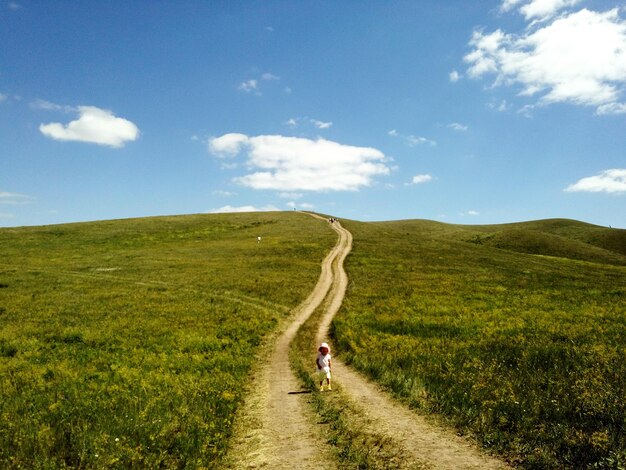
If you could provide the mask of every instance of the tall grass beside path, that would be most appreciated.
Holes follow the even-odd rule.
[[[0,230],[0,468],[218,468],[230,438],[234,414],[241,401],[243,387],[262,337],[309,294],[319,275],[319,264],[336,240],[325,226],[307,215],[291,212],[167,217]]]
[[[332,337],[344,360],[414,407],[447,417],[461,432],[474,434],[484,446],[507,456],[510,461],[526,468],[626,468],[626,272],[620,247],[626,246],[626,233],[567,221],[509,225],[503,233],[497,226],[476,228],[419,221],[368,224],[341,221],[354,235],[353,251],[346,266],[351,283],[342,308],[331,326]],[[554,237],[571,237],[572,243],[555,246]]]
[[[312,391],[310,402],[319,417],[323,432],[337,459],[337,466],[341,469],[355,469],[388,470],[404,468],[402,451],[391,441],[380,435],[368,432],[362,425],[367,419],[362,412],[354,407],[339,385],[335,381],[332,393],[322,393],[318,391],[319,384],[314,376],[315,360],[318,344],[316,340],[320,322],[328,305],[326,303],[319,307],[299,329],[290,348],[290,361],[295,372],[305,388]]]

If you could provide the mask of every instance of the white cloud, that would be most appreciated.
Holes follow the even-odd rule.
[[[8,95],[0,93],[0,103],[1,103],[7,100],[8,96]]]
[[[477,211],[473,210],[467,210],[469,211],[459,213],[459,215],[463,217],[468,216],[477,216],[481,214]]]
[[[66,125],[58,123],[41,124],[39,128],[44,135],[53,139],[63,141],[75,141],[91,143],[119,148],[124,146],[126,142],[136,140],[139,135],[139,130],[135,124],[128,120],[117,117],[110,111],[91,106],[78,106],[77,110],[80,115],[78,119],[70,122]]]
[[[552,17],[562,10],[580,3],[581,0],[533,0],[520,8],[520,10],[524,15],[527,20],[544,20]]]
[[[294,191],[356,191],[362,187],[371,185],[375,176],[388,174],[390,170],[385,164],[387,157],[376,148],[351,146],[319,138],[315,140],[277,135],[265,135],[250,137],[240,134],[227,134],[210,140],[209,147],[218,157],[221,152],[231,156],[236,152],[246,152],[248,167],[258,171],[233,179],[238,184],[256,189],[265,189],[289,192]]]
[[[574,6],[582,0],[503,0],[500,10],[503,12],[507,12],[522,3],[522,6],[517,10],[523,14],[526,20],[545,20],[551,18],[564,9]]]
[[[247,143],[248,139],[248,136],[238,133],[229,133],[217,138],[213,138],[209,139],[208,146],[210,152],[214,155],[220,157],[225,157],[234,156],[239,153],[243,145]]]
[[[469,126],[458,123],[454,122],[456,123],[451,123],[448,127],[456,131],[458,131],[463,132],[468,130],[468,127]]]
[[[31,196],[26,195],[17,193],[13,193],[4,191],[0,191],[0,204],[7,205],[20,205],[29,204],[33,202],[35,198]]]
[[[429,174],[421,174],[419,175],[415,175],[412,179],[411,184],[415,185],[416,184],[422,184],[428,182],[432,180],[432,176]]]
[[[298,117],[294,118],[290,118],[285,124],[292,129],[294,129],[300,126],[300,124],[311,124],[318,129],[327,129],[333,126],[333,122],[326,122],[316,119],[305,117]]]
[[[434,141],[421,136],[419,136],[409,135],[405,137],[405,140],[409,146],[414,147],[412,146],[427,144],[431,146],[435,146],[436,142]]]
[[[507,12],[509,11],[518,4],[522,2],[524,0],[503,0],[500,9],[503,12]]]
[[[532,118],[533,114],[534,109],[538,106],[534,105],[526,105],[522,107],[516,112],[527,118]]]
[[[582,178],[577,182],[569,186],[564,190],[567,192],[597,192],[618,193],[622,193],[626,192],[626,169],[611,169],[602,172],[598,175]]]
[[[453,71],[449,73],[449,78],[450,82],[455,83],[459,81],[461,77],[461,75],[455,70],[453,70]]]
[[[7,6],[10,10],[16,11],[20,9],[21,7],[21,5],[15,2],[9,2]]]
[[[596,114],[601,115],[609,115],[626,114],[626,103],[621,103],[615,102],[599,106],[596,111]]]
[[[261,77],[262,80],[271,81],[276,80],[280,80],[280,77],[277,76],[271,73],[264,73]]]
[[[502,100],[499,104],[495,101],[491,101],[488,105],[489,108],[493,110],[498,110],[496,111],[502,112],[506,111],[510,108],[510,104],[506,100]]]
[[[78,109],[69,106],[65,106],[59,105],[42,99],[38,99],[30,103],[30,107],[34,109],[38,109],[42,110],[51,111],[76,112],[78,112]]]
[[[250,79],[241,83],[238,87],[238,91],[239,90],[249,93],[254,91],[258,93],[258,80],[254,79]]]
[[[280,77],[268,72],[261,74],[260,78],[255,78],[244,81],[238,85],[237,89],[246,93],[253,93],[258,96],[262,95],[260,88],[261,88],[260,80],[263,81],[276,81],[280,80]]]
[[[15,215],[11,213],[4,213],[0,212],[0,219],[14,219],[15,217]]]
[[[421,136],[407,135],[400,134],[397,130],[393,129],[386,133],[390,136],[399,138],[403,140],[408,146],[413,147],[417,145],[421,145],[426,144],[433,146],[437,145],[436,141],[431,140]]]
[[[268,205],[261,207],[256,207],[251,205],[247,205],[235,207],[234,206],[227,205],[217,209],[210,210],[206,213],[230,213],[253,212],[262,212],[279,211],[279,209],[272,205]]]
[[[543,27],[531,28],[520,35],[508,34],[500,30],[487,34],[480,31],[475,31],[469,44],[474,49],[463,58],[469,66],[468,75],[474,79],[493,73],[496,77],[495,85],[521,85],[520,96],[539,96],[539,103],[544,105],[559,102],[598,107],[598,114],[620,108],[619,98],[626,85],[626,22],[619,15],[619,8],[604,12],[596,12],[584,9],[577,12],[564,14]],[[538,0],[524,5],[540,7]],[[556,8],[558,2],[554,2],[548,2]]]
[[[310,121],[319,129],[327,129],[331,127],[333,123],[331,122],[325,122],[313,119]]]

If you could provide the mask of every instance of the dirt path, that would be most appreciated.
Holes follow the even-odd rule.
[[[299,328],[326,298],[326,309],[317,334],[317,342],[327,339],[328,327],[341,305],[348,283],[343,264],[352,247],[352,235],[337,222],[330,226],[339,234],[338,242],[323,262],[320,277],[314,289],[307,299],[295,309],[279,336],[266,339],[266,348],[271,351],[253,373],[254,378],[244,405],[237,418],[234,443],[226,462],[227,468],[318,469],[335,469],[333,457],[324,437],[320,435],[311,408],[307,402],[309,391],[303,391],[289,364],[289,346]],[[482,454],[469,442],[455,435],[452,431],[438,427],[394,401],[367,380],[333,357],[333,381],[341,388],[353,405],[365,416],[358,425],[374,434],[382,435],[403,450],[402,455],[408,456],[408,461],[403,463],[402,468],[471,469],[487,469],[506,468],[506,464]]]
[[[403,454],[409,457],[412,461],[403,463],[403,467],[409,468],[414,467],[444,469],[492,469],[507,468],[507,464],[483,454],[470,442],[454,434],[451,430],[438,427],[390,398],[375,385],[334,357],[333,362],[333,382],[338,384],[356,408],[361,409],[367,418],[361,425],[369,429],[373,433],[382,434],[404,450]],[[333,284],[329,298],[328,306],[319,326],[317,337],[317,343],[327,339],[330,323],[340,307],[348,284],[348,279],[342,264],[351,249],[352,235],[337,222],[332,226],[346,242],[347,249],[338,256],[333,266]]]
[[[242,410],[238,415],[233,449],[226,461],[229,468],[315,469],[332,469],[334,460],[324,438],[319,433],[311,408],[306,401],[309,396],[306,391],[301,390],[301,385],[292,372],[289,361],[289,346],[299,328],[324,300],[333,284],[333,265],[338,257],[345,258],[349,249],[347,235],[340,234],[338,242],[322,263],[321,273],[315,288],[306,300],[296,308],[293,315],[289,317],[290,322],[273,344],[268,339],[268,347],[271,351],[253,374],[254,379]]]

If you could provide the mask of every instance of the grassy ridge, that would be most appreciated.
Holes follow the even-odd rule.
[[[626,464],[626,402],[626,270],[620,249],[626,246],[626,232],[565,221],[546,221],[502,227],[462,227],[423,221],[367,224],[346,221],[342,222],[354,235],[354,249],[346,264],[351,282],[344,306],[332,325],[335,341],[348,361],[410,404],[448,417],[461,429],[477,436],[486,446],[503,453],[526,468],[600,467],[620,468]],[[513,230],[516,236],[503,250],[485,239],[493,234],[495,239]],[[526,239],[538,241],[543,248],[552,247],[540,256],[524,253]],[[569,243],[553,244],[554,237],[560,237]],[[580,261],[593,253],[595,262]]]
[[[336,240],[325,225],[301,213],[256,213],[126,220],[59,226],[0,230],[0,468],[98,468],[139,466],[143,467],[192,468],[217,466],[226,449],[234,412],[240,402],[242,385],[262,336],[274,327],[279,319],[308,295],[318,278],[320,262]]]
[[[468,240],[476,243],[523,253],[560,257],[607,264],[626,265],[626,236],[624,230],[615,230],[566,219],[550,219],[545,220],[514,224],[505,224],[497,226],[461,226],[464,237],[471,234],[472,238]]]

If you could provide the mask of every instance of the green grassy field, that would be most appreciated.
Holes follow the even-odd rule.
[[[228,444],[234,413],[241,399],[243,386],[261,338],[275,327],[278,321],[307,296],[317,280],[321,261],[337,239],[324,223],[299,213],[258,213],[155,218],[0,230],[0,468],[217,468]]]
[[[509,460],[526,468],[626,468],[626,232],[565,220],[552,220],[500,226],[457,226],[425,221],[374,223],[342,222],[354,235],[354,249],[347,263],[350,286],[343,307],[331,327],[337,349],[348,362],[415,407],[445,416],[463,432],[476,435],[485,447],[508,456]]]
[[[324,223],[298,213],[258,213],[155,218],[0,230],[0,468],[116,468],[121,467],[218,468],[228,444],[232,422],[253,357],[263,336],[312,290],[319,274],[319,264],[337,238]],[[564,219],[495,226],[459,226],[423,221],[373,223],[343,222],[354,235],[354,249],[346,264],[351,282],[345,303],[332,327],[336,349],[351,363],[411,405],[443,416],[487,446],[526,468],[625,468],[626,462],[626,233]],[[349,428],[350,417],[326,405],[320,405],[324,418],[333,421],[341,460],[362,466],[384,465],[383,445],[373,454],[360,446],[376,445]],[[310,321],[294,346],[299,352],[308,349],[315,320]]]

